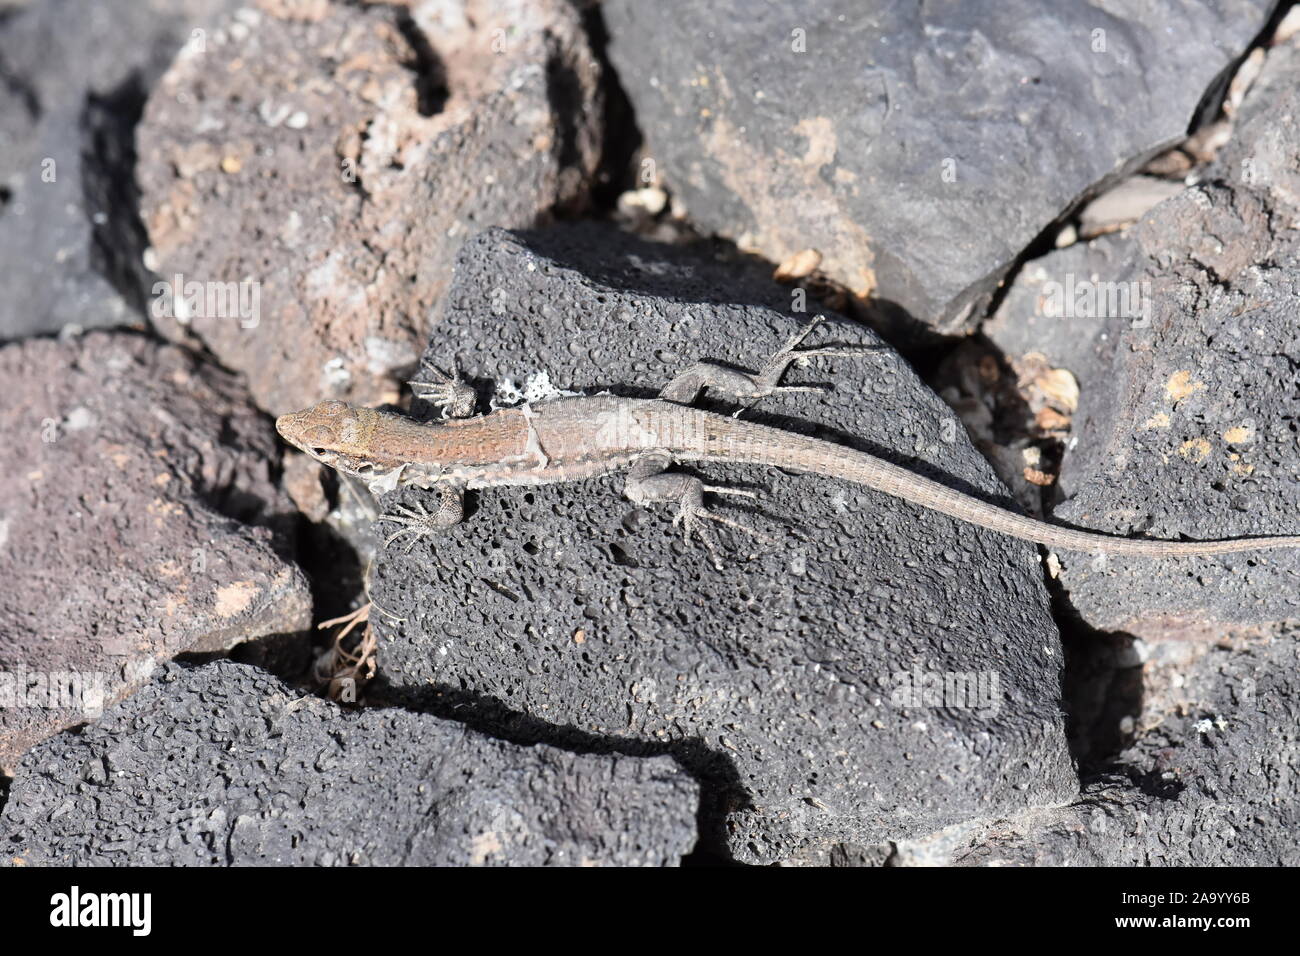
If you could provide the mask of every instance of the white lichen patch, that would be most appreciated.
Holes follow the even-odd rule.
[[[553,384],[548,371],[540,370],[529,374],[520,386],[513,379],[507,378],[498,383],[490,404],[492,409],[516,407],[522,405],[529,405],[556,398],[580,396],[580,392],[562,389]]]

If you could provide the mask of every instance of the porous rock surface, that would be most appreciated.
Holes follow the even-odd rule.
[[[1053,254],[1027,266],[987,331],[995,343],[1014,355],[1037,349],[1075,372],[1082,392],[1071,447],[1063,460],[1057,520],[1112,533],[1205,539],[1300,533],[1300,345],[1294,307],[1300,248],[1293,225],[1300,212],[1300,180],[1290,171],[1300,150],[1295,82],[1300,73],[1300,52],[1278,48],[1243,105],[1237,132],[1206,181],[1157,206],[1128,233]],[[1070,602],[1091,627],[1146,637],[1219,637],[1223,632],[1270,633],[1300,618],[1300,552],[1289,549],[1200,558],[1153,560],[1063,556],[1062,580]],[[1074,300],[1069,315],[1052,318],[1051,308],[1071,288]],[[1125,309],[1113,290],[1144,306]]]
[[[191,670],[168,664],[144,689],[81,734],[52,737],[23,758],[0,818],[1,863],[15,865],[469,865],[676,865],[694,844],[698,784],[669,759],[571,754],[544,746],[522,747],[485,737],[457,723],[399,710],[349,712],[319,698],[305,696],[255,668],[222,661]]]
[[[830,2],[799,10],[744,1],[660,3],[613,0],[602,5],[610,36],[609,54],[647,140],[646,153],[699,225],[779,262],[811,246],[822,254],[821,271],[860,298],[870,297],[880,318],[911,328],[959,334],[978,323],[996,286],[1029,243],[1075,204],[1184,137],[1206,94],[1216,90],[1269,16],[1273,4],[1264,0],[1151,0],[1118,6],[1005,2],[994,5]]]
[[[1276,637],[1218,645],[1167,644],[1157,648],[1157,657],[1145,664],[1150,701],[1143,711],[1138,738],[1118,756],[1116,770],[1087,785],[1079,801],[1064,809],[1031,811],[987,827],[954,851],[951,859],[960,865],[1296,866],[1300,859],[1295,833],[1300,825],[1300,632],[1293,631]]]
[[[38,338],[0,348],[0,381],[5,382],[6,400],[0,410],[0,444],[7,450],[0,482],[0,708],[0,768],[10,768],[27,747],[62,728],[98,717],[101,707],[132,691],[160,661],[187,651],[220,651],[255,638],[306,630],[312,602],[302,573],[281,555],[288,545],[265,526],[290,508],[271,477],[278,451],[273,431],[228,374],[198,362],[184,350],[131,333],[95,332],[64,342]]]
[[[559,486],[486,490],[470,496],[468,520],[444,536],[382,550],[373,568],[380,671],[387,693],[527,738],[587,748],[675,755],[707,782],[707,841],[748,863],[782,860],[810,844],[886,839],[1022,807],[1062,804],[1077,792],[1059,713],[1060,647],[1034,549],[837,480],[758,467],[701,467],[707,481],[763,491],[753,509],[743,499],[715,498],[719,514],[749,523],[772,541],[716,527],[726,552],[720,572],[671,525],[672,508],[638,509],[621,498],[621,475]],[[790,295],[745,261],[714,261],[704,251],[649,244],[608,229],[584,226],[523,233],[489,230],[464,246],[427,356],[444,367],[457,355],[461,370],[486,393],[497,380],[499,399],[565,389],[650,396],[690,362],[703,356],[754,368],[808,317],[790,312]],[[741,417],[845,441],[998,501],[1005,494],[947,411],[894,352],[884,349],[856,359],[820,359],[791,371],[786,382],[834,382],[829,395],[783,394]],[[900,690],[933,675],[984,675],[989,707],[966,698],[907,698]],[[878,341],[863,329],[843,322],[824,325],[807,343]],[[426,493],[405,491],[382,500],[411,504]]]
[[[277,415],[333,396],[375,405],[395,398],[394,376],[411,370],[428,333],[428,311],[445,286],[455,251],[465,236],[489,224],[530,226],[555,208],[581,206],[598,158],[601,138],[600,75],[576,10],[561,0],[472,0],[364,6],[327,0],[306,3],[260,0],[227,20],[202,51],[186,50],[151,95],[139,132],[142,212],[163,281],[255,282],[259,315],[251,322],[163,304],[152,310],[155,325],[165,335],[182,338],[191,331],[229,367],[245,374],[256,402]]]

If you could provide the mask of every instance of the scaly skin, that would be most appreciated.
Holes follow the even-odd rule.
[[[486,415],[429,424],[339,402],[325,402],[277,420],[277,429],[288,442],[326,464],[384,489],[404,485],[428,488],[451,484],[470,489],[576,481],[631,467],[636,481],[638,461],[750,463],[772,466],[854,482],[983,528],[1057,549],[1118,556],[1161,557],[1209,555],[1300,546],[1300,535],[1208,541],[1171,541],[1120,537],[1060,527],[1004,510],[858,450],[659,399],[637,399],[603,396],[561,398],[523,409],[502,409]],[[628,494],[635,500],[657,500],[684,493],[680,481],[670,494],[639,494],[631,479]],[[649,480],[683,477],[648,468]],[[696,391],[713,383],[692,381]]]

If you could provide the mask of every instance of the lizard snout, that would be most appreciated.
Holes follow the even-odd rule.
[[[277,418],[275,424],[276,430],[285,441],[297,447],[301,447],[300,439],[302,430],[301,419],[301,412],[282,415]]]
[[[327,450],[335,441],[334,429],[316,420],[312,414],[313,408],[277,417],[276,429],[285,441],[301,450],[317,456]]]
[[[358,430],[357,413],[343,402],[327,401],[310,408],[277,417],[276,429],[286,442],[323,461],[337,452],[347,452],[355,441]]]

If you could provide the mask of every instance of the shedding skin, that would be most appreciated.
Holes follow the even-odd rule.
[[[780,385],[787,368],[798,358],[869,355],[871,346],[800,349],[801,342],[822,322],[819,315],[789,339],[756,373],[697,361],[673,379],[654,400],[603,395],[570,397],[473,416],[473,394],[454,370],[419,395],[440,405],[446,419],[426,425],[402,416],[331,401],[277,419],[277,429],[286,441],[330,467],[363,480],[380,493],[404,486],[437,489],[443,497],[437,512],[402,507],[380,518],[401,526],[384,544],[410,534],[407,550],[422,536],[438,534],[462,518],[465,489],[576,481],[627,469],[625,496],[636,504],[676,503],[675,522],[689,539],[699,535],[716,566],[719,554],[703,522],[727,525],[764,537],[738,521],[715,514],[705,505],[705,494],[755,496],[751,493],[704,484],[700,479],[671,470],[674,464],[689,462],[753,463],[850,481],[986,529],[1061,550],[1118,556],[1164,558],[1300,547],[1300,534],[1192,542],[1120,537],[1054,525],[1001,508],[863,452],[837,444],[697,409],[690,406],[706,388],[749,403],[791,391],[821,391],[821,387]]]

